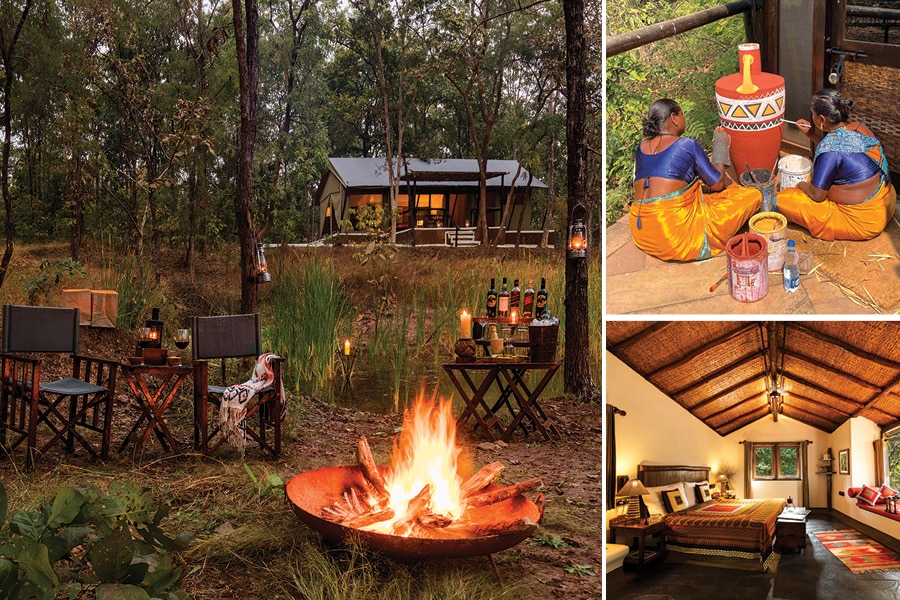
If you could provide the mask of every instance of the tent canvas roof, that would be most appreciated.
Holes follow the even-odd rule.
[[[401,176],[402,181],[415,182],[416,186],[437,187],[441,186],[478,187],[478,162],[474,159],[454,159],[426,160],[411,158],[406,160]],[[389,188],[389,181],[385,157],[375,158],[330,158],[333,172],[347,188]],[[520,164],[514,160],[492,160],[487,163],[488,187],[510,186]],[[528,185],[529,172],[523,168],[516,183],[516,187],[524,187]],[[547,189],[546,185],[535,177],[531,182],[531,187],[537,189]]]

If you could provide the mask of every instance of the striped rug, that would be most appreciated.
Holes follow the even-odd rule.
[[[855,574],[868,572],[893,570],[900,569],[900,556],[884,546],[868,538],[855,530],[845,530],[814,532],[818,540],[836,557]]]

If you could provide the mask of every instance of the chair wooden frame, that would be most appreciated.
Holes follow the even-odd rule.
[[[222,394],[225,390],[225,360],[231,358],[259,357],[263,353],[259,314],[192,317],[192,354],[194,369],[194,448],[205,455],[217,449],[226,439],[217,423],[211,428],[209,422],[209,405],[220,407]],[[282,410],[284,404],[281,368],[284,359],[277,357],[270,362],[274,376],[272,385],[259,392],[249,401],[246,417],[247,423],[246,434],[275,459],[280,455],[282,436]],[[209,381],[209,360],[222,359],[222,386],[211,385]],[[255,417],[258,429],[254,430],[249,424]],[[217,437],[212,445],[211,440]]]
[[[77,308],[65,308],[4,305],[2,344],[0,360],[0,449],[8,455],[24,441],[26,445],[26,469],[32,470],[37,458],[58,442],[63,442],[68,453],[75,453],[76,441],[94,458],[106,461],[109,457],[118,361],[78,354],[79,312]],[[61,353],[68,352],[72,359],[72,376],[48,383],[41,383],[41,359],[21,353]],[[43,424],[54,434],[49,441],[38,447],[38,427]],[[100,433],[99,446],[85,437],[84,430]]]

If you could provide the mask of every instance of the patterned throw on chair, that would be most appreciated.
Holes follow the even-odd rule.
[[[243,383],[227,387],[223,393],[220,409],[220,423],[227,440],[240,450],[243,455],[246,445],[246,424],[247,404],[253,396],[271,386],[274,376],[270,362],[271,358],[278,358],[276,354],[266,353],[258,357],[253,376],[249,380]],[[279,406],[280,414],[277,418],[283,418],[286,410],[286,405]],[[284,399],[283,392],[279,396]]]
[[[900,557],[891,550],[854,530],[846,530],[815,532],[816,536],[828,550],[855,574],[870,572],[900,569]]]

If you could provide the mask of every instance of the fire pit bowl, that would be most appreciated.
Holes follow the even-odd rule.
[[[533,502],[521,494],[491,505],[468,509],[466,519],[478,523],[489,523],[517,518],[530,520],[535,524],[494,535],[447,539],[406,537],[356,529],[332,522],[320,517],[322,508],[341,500],[341,494],[352,486],[362,487],[364,476],[358,466],[337,466],[308,471],[295,476],[286,485],[286,493],[294,511],[304,523],[331,541],[340,542],[349,539],[357,539],[368,548],[396,558],[409,559],[460,558],[488,555],[513,547],[528,538],[534,531],[542,515],[542,510]],[[379,467],[382,472],[387,472],[387,467]],[[498,487],[491,485],[487,490]]]

